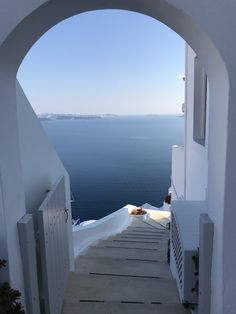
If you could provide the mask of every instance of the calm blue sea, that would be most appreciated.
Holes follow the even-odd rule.
[[[170,185],[171,163],[171,146],[175,144],[182,145],[184,138],[184,117],[168,116],[161,116],[147,117],[123,117],[83,120],[58,120],[41,122],[44,128],[70,175],[71,181],[71,187],[75,200],[72,207],[73,218],[81,217],[81,221],[92,219],[98,219],[120,208],[128,203],[138,205],[148,202],[155,206],[161,206]]]

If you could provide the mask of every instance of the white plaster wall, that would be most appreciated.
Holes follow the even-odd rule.
[[[3,259],[8,260],[8,256],[7,245],[5,241],[6,233],[6,218],[4,213],[3,198],[2,181],[1,176],[1,172],[0,174],[0,258]],[[8,268],[6,268],[2,274],[0,278],[0,283],[4,282],[8,280],[9,273],[8,272]]]
[[[228,113],[227,108],[223,104],[225,100],[228,101],[227,90],[227,80],[223,72],[221,71],[209,80],[208,91],[206,141],[205,148],[191,140],[193,136],[192,128],[193,116],[193,88],[193,68],[194,52],[189,46],[187,49],[188,60],[187,65],[187,73],[190,85],[186,89],[187,108],[186,139],[186,200],[206,200],[207,206],[207,211],[214,224],[214,231],[212,269],[212,277],[211,314],[230,314],[235,312],[236,288],[236,284],[232,282],[232,278],[236,278],[236,273],[229,275],[227,281],[225,275],[224,264],[231,261],[231,269],[234,270],[233,261],[236,257],[236,251],[230,249],[231,245],[230,242],[235,236],[234,231],[229,238],[224,243],[224,239],[226,232],[234,228],[229,229],[230,222],[234,221],[232,215],[235,211],[231,209],[231,219],[228,219],[224,229],[226,207],[225,206],[225,197],[224,193],[230,188],[231,184],[225,182],[226,149],[227,137],[231,132],[228,133]],[[224,259],[223,253],[224,249],[228,250],[229,258]],[[230,285],[231,289],[226,293],[225,287]],[[230,173],[235,174],[235,167],[232,167]],[[233,198],[231,198],[231,206],[233,203]],[[232,300],[229,303],[224,300]],[[215,93],[217,90],[223,92]]]
[[[31,213],[38,209],[41,203],[47,194],[47,190],[50,190],[57,180],[59,176],[63,174],[67,177],[68,175],[63,165],[51,143],[49,141],[38,119],[28,101],[19,83],[17,81],[17,87],[16,91],[19,128],[20,139],[21,161],[22,165],[25,195],[25,199],[27,212]]]
[[[164,224],[166,228],[166,223],[168,223],[170,218],[170,214],[171,214],[169,209],[170,209],[168,204],[167,203],[168,207],[165,209],[159,210],[145,209],[149,215],[147,216],[150,218],[154,220],[159,222]],[[148,218],[147,221],[148,223]]]
[[[130,205],[126,205],[125,207],[90,224],[85,226],[76,226],[73,231],[74,255],[76,258],[80,254],[89,246],[95,242],[101,239],[106,238],[113,235],[121,232],[127,228],[130,224],[132,220],[130,213],[131,209],[135,206]]]
[[[164,226],[169,222],[170,216],[170,211],[157,210],[145,209],[147,211],[147,215],[135,217],[129,215],[136,206],[132,205],[127,205],[122,208],[105,217],[85,226],[76,225],[73,229],[74,253],[75,259],[79,254],[83,254],[84,250],[85,250],[96,241],[100,240],[121,232],[127,228],[131,223],[133,219],[143,219],[151,224],[152,224],[154,219],[158,224],[158,222]]]
[[[0,163],[0,257],[7,260],[7,268],[1,269],[0,283],[9,280],[12,286],[22,292],[22,302],[24,305],[24,285],[21,258],[18,235],[17,222],[23,217],[26,212],[35,212],[45,196],[45,191],[50,188],[60,175],[65,174],[66,178],[67,194],[67,205],[70,210],[70,196],[69,177],[52,146],[49,142],[39,122],[25,96],[18,82],[14,79],[15,83],[12,87],[13,93],[8,94],[8,90],[4,84],[0,84],[0,91],[2,95],[6,94],[8,101],[7,107],[1,111],[0,118],[0,140],[1,146]],[[72,233],[70,219],[68,225],[69,240],[70,239],[69,247],[71,259],[71,269],[73,269],[73,264]],[[8,77],[9,73],[0,72],[1,82],[7,83]],[[13,82],[12,77],[9,77],[9,81]]]
[[[187,45],[186,50],[186,72],[185,113],[186,132],[185,133],[185,157],[186,161],[185,166],[185,200],[206,200],[206,196],[208,180],[208,113],[209,110],[207,108],[206,131],[206,138],[205,147],[199,144],[193,140],[193,124],[194,102],[194,60],[196,55],[192,49]],[[207,107],[209,107],[209,103]]]
[[[16,222],[26,213],[25,206],[22,172],[19,138],[19,133],[17,117],[15,87],[15,81],[9,71],[0,71],[0,106],[1,110],[0,119],[0,179],[1,191],[0,218],[3,219],[0,224],[1,230],[1,254],[7,261],[7,268],[1,269],[0,276],[0,281],[8,280],[11,282],[12,286],[22,291],[24,290],[22,267],[20,255],[17,226]],[[6,106],[3,111],[2,104],[4,98],[6,101]],[[23,295],[22,301],[24,304],[24,293]]]
[[[173,200],[184,199],[185,195],[185,148],[182,146],[173,145],[172,148],[172,160],[171,179],[172,199]]]
[[[70,198],[70,187],[69,176],[51,143],[49,141],[39,121],[27,99],[19,83],[16,81],[16,90],[17,108],[19,128],[20,143],[21,161],[23,177],[23,182],[25,197],[26,213],[35,213],[46,196],[47,194],[47,190],[50,190],[61,175],[65,175],[67,209],[69,209],[68,229],[70,244],[68,242],[71,259],[71,269],[73,269],[73,259],[72,236],[71,211]]]
[[[1,0],[0,20],[1,25],[0,30],[0,44],[2,43],[5,38],[14,28],[17,23],[21,22],[23,18],[29,14],[35,9],[48,0],[23,0],[19,1],[11,0]]]

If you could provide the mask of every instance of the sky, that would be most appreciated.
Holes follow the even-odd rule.
[[[102,10],[80,14],[65,20],[53,27],[38,40],[27,54],[19,69],[17,77],[36,113],[106,114],[119,114],[123,115],[138,114],[165,114],[180,113],[182,104],[184,100],[184,84],[181,78],[184,72],[184,63],[185,43],[183,39],[168,27],[153,18],[137,13],[119,10]]]

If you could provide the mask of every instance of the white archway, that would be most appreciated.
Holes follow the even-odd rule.
[[[212,294],[213,303],[212,314],[222,313],[227,303],[228,298],[233,301],[233,293],[222,293],[218,287],[226,286],[226,281],[229,276],[224,258],[228,256],[229,252],[224,245],[224,241],[230,234],[224,234],[226,229],[223,224],[231,216],[232,203],[228,204],[227,216],[224,216],[225,202],[225,180],[226,174],[225,167],[229,174],[229,181],[234,179],[230,174],[230,169],[226,168],[227,148],[227,143],[232,144],[233,137],[227,139],[228,125],[228,114],[229,94],[235,100],[236,94],[229,92],[229,69],[224,64],[230,65],[231,56],[228,51],[224,51],[224,44],[219,44],[217,24],[217,18],[204,15],[204,0],[191,4],[186,0],[95,0],[91,1],[83,0],[61,0],[41,1],[37,4],[26,2],[22,4],[15,0],[13,9],[7,2],[0,5],[0,9],[5,7],[10,16],[3,17],[3,26],[1,35],[0,58],[0,97],[1,101],[0,134],[1,152],[0,161],[1,179],[4,191],[4,210],[9,213],[8,223],[13,225],[9,229],[9,235],[8,242],[17,244],[17,235],[15,223],[25,212],[24,192],[22,186],[21,151],[18,131],[18,122],[16,100],[16,74],[20,64],[26,54],[39,37],[57,23],[73,15],[92,10],[107,9],[122,9],[142,13],[152,17],[164,23],[180,35],[195,51],[203,64],[208,75],[210,86],[210,121],[209,144],[208,212],[215,224],[214,253],[213,257],[212,280],[213,289]],[[21,264],[15,258],[15,248],[9,246],[7,251],[11,269],[15,269],[10,275],[12,281],[15,285],[20,287],[21,278],[20,274]],[[213,0],[207,2],[206,7],[220,11],[221,7],[214,4]],[[222,15],[226,20],[230,7],[227,12],[222,9]],[[233,290],[234,283],[230,281],[229,291]],[[231,77],[236,77],[235,73],[231,71]],[[233,162],[233,153],[229,158]],[[231,264],[226,260],[228,268]],[[229,314],[233,307],[229,307]],[[7,23],[9,17],[11,24]],[[10,165],[11,171],[7,171]],[[230,189],[229,195],[233,194]],[[16,210],[18,214],[14,217]],[[233,122],[231,117],[231,126]]]

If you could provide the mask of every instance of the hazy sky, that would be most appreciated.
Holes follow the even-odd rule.
[[[184,53],[185,45],[183,40],[177,34],[161,23],[147,16],[131,12],[116,10],[103,10],[86,13],[75,16],[60,23],[47,32],[32,48],[24,60],[18,72],[18,78],[35,111],[39,113],[51,112],[56,113],[68,113],[91,114],[103,113],[132,114],[175,113],[181,112],[181,107],[184,97],[184,83],[179,77],[184,71]]]

